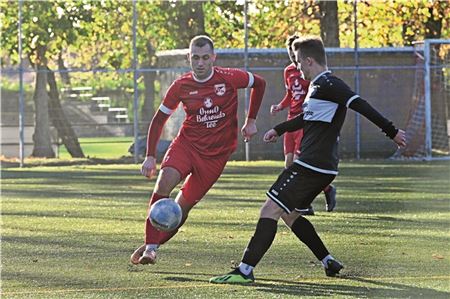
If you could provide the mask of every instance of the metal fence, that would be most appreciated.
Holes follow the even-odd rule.
[[[158,63],[150,67],[144,67],[137,59],[136,38],[136,24],[138,20],[135,1],[133,2],[132,37],[133,62],[131,68],[114,70],[82,68],[57,69],[53,72],[32,69],[20,52],[20,65],[2,70],[2,75],[8,79],[12,86],[19,85],[18,89],[2,86],[2,155],[19,157],[22,165],[25,157],[31,154],[35,129],[36,110],[33,101],[37,74],[44,72],[55,74],[63,114],[78,138],[86,156],[101,158],[133,157],[135,162],[139,161],[143,152],[144,138],[152,116],[170,83],[179,75],[189,70],[184,51],[177,50],[157,52]],[[418,65],[413,47],[364,49],[357,48],[358,40],[355,34],[355,48],[327,48],[330,69],[343,79],[360,94],[400,127],[407,125],[418,82],[415,78],[419,69],[440,68],[444,77],[437,88],[441,90],[439,100],[443,109],[448,109],[449,61],[427,62],[423,65]],[[289,62],[285,49],[248,49],[248,34],[247,5],[245,1],[244,10],[244,49],[218,49],[218,65],[243,68],[262,75],[268,83],[258,122],[259,134],[250,144],[240,143],[233,159],[282,159],[282,143],[266,145],[261,140],[262,133],[284,119],[287,115],[269,116],[269,107],[284,98],[283,69]],[[350,111],[341,135],[341,152],[343,156],[359,158],[376,157],[390,157],[396,150],[377,128]],[[180,106],[177,112],[166,125],[158,149],[158,157],[162,155],[168,144],[176,134],[184,116]],[[61,145],[61,138],[51,121],[48,121],[55,155],[65,159],[71,156]],[[248,92],[240,92],[239,121],[242,125],[248,100]],[[425,140],[428,158],[433,156],[429,139],[431,135],[431,126],[427,125]],[[431,123],[433,116],[428,108],[426,114],[427,124]],[[424,76],[425,84],[432,84],[432,78]],[[23,22],[19,21],[19,36]],[[19,39],[19,53],[23,47]],[[429,95],[426,102],[431,103],[432,99]],[[50,104],[49,111],[57,108]],[[432,87],[425,85],[425,92]]]

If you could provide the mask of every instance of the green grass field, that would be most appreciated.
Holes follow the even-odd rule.
[[[132,156],[128,153],[128,149],[135,139],[132,137],[94,137],[92,138],[78,138],[81,147],[86,157],[91,157],[107,159],[112,159],[119,158],[123,156]],[[67,151],[63,144],[59,149],[59,159],[70,159],[71,155]]]
[[[149,181],[139,175],[139,165],[90,165],[48,166],[2,169],[2,298],[301,298],[450,298],[450,162],[404,162],[380,161],[343,162],[335,183],[338,188],[338,204],[336,212],[324,213],[324,198],[321,194],[314,203],[317,214],[309,217],[333,254],[345,264],[340,278],[327,278],[317,260],[281,223],[272,247],[255,270],[256,283],[246,286],[208,284],[209,277],[228,272],[233,262],[238,262],[254,229],[265,191],[275,179],[282,167],[282,162],[261,162],[230,162],[220,180],[192,212],[186,224],[175,238],[160,249],[158,264],[151,266],[132,266],[128,259],[133,250],[142,243],[147,200],[155,181]]]

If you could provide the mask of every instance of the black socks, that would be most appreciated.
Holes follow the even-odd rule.
[[[255,232],[248,245],[243,255],[242,262],[251,266],[255,267],[259,262],[270,247],[273,241],[276,234],[277,228],[277,221],[273,219],[269,218],[260,218],[257,224]]]
[[[296,236],[306,245],[309,247],[309,248],[317,258],[320,261],[324,259],[329,253],[322,241],[315,230],[313,226],[305,217],[299,216],[292,225],[291,229]]]

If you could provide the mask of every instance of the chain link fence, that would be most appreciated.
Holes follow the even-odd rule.
[[[117,55],[119,59],[130,59],[129,68],[94,68],[104,56],[92,57],[93,65],[78,65],[74,63],[83,54],[83,48],[62,50],[49,69],[40,69],[30,64],[29,60],[22,56],[21,64],[7,63],[2,64],[1,131],[1,154],[5,157],[20,157],[23,149],[23,156],[27,157],[33,154],[39,129],[48,126],[44,138],[51,139],[51,150],[57,158],[69,158],[74,155],[64,146],[71,142],[78,142],[84,156],[106,159],[128,158],[137,161],[145,152],[145,141],[148,125],[168,87],[176,77],[189,70],[185,49],[155,51],[152,61],[140,61],[132,42],[142,42],[142,35],[138,31],[139,24],[147,16],[140,14],[133,1],[135,13],[128,23],[128,52]],[[343,79],[363,97],[399,127],[406,127],[418,85],[417,72],[425,67],[417,63],[414,47],[399,48],[358,49],[359,61],[355,65],[355,51],[350,48],[327,48],[329,67],[335,74]],[[218,59],[216,65],[243,68],[261,75],[267,82],[266,91],[257,122],[259,132],[246,149],[242,138],[232,159],[283,159],[282,142],[267,145],[262,142],[264,132],[286,118],[286,114],[281,113],[275,117],[270,116],[269,108],[284,97],[283,68],[290,63],[285,49],[217,49]],[[380,158],[391,157],[397,149],[375,126],[364,119],[356,121],[355,112],[349,111],[342,133],[340,150],[343,157]],[[439,64],[433,64],[433,69],[440,68],[444,75],[440,81],[432,78],[433,92],[444,96],[435,97],[432,101],[439,101],[440,109],[448,112],[448,48],[445,48],[447,60],[440,60]],[[166,125],[158,149],[158,157],[162,156],[171,140],[175,137],[184,118],[181,105]],[[245,115],[245,92],[240,91],[239,124],[242,125]],[[48,115],[41,115],[45,109],[37,98],[46,98]],[[443,143],[448,145],[447,119],[445,119]],[[242,34],[242,40],[248,35]],[[137,147],[132,145],[137,140]]]

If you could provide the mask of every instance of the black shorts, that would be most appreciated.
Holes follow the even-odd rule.
[[[279,176],[277,180],[266,193],[268,197],[280,206],[284,210],[289,213],[295,210],[299,210],[308,208],[316,197],[327,186],[334,180],[335,175],[325,174],[308,169],[295,163],[293,163],[290,167],[284,170]]]

